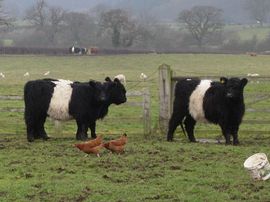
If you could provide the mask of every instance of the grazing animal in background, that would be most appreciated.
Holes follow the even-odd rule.
[[[24,113],[27,132],[27,138],[30,143],[35,139],[42,138],[47,141],[48,137],[46,131],[45,133],[44,125],[47,116],[53,119],[61,121],[75,119],[77,124],[76,140],[86,140],[88,137],[87,132],[89,127],[91,131],[91,137],[96,139],[96,120],[104,118],[107,115],[109,106],[112,104],[118,105],[126,102],[126,91],[123,84],[117,79],[112,80],[107,76],[104,83],[95,81],[83,82],[74,82],[66,80],[56,79],[45,79],[29,81],[25,84],[24,91],[25,113]]]
[[[98,136],[98,137],[93,140],[92,140],[85,142],[75,144],[75,148],[76,147],[80,150],[88,154],[92,153],[97,155],[99,157],[100,155],[99,154],[100,150],[104,147],[104,145],[102,141],[102,137],[100,136]]]
[[[29,72],[27,72],[22,76],[27,77],[30,75]]]
[[[84,48],[72,46],[72,47],[69,48],[69,53],[73,54],[77,54],[82,55],[87,54],[88,50],[87,48]]]
[[[246,78],[241,79],[237,78],[232,78],[228,79],[222,76],[219,83],[218,81],[214,82],[210,80],[186,79],[179,80],[176,84],[175,91],[175,97],[173,107],[173,112],[169,121],[169,126],[167,136],[167,141],[172,141],[174,132],[178,125],[182,124],[183,120],[184,120],[185,129],[191,142],[195,142],[194,131],[194,127],[197,121],[200,122],[217,124],[221,127],[222,133],[226,140],[226,144],[230,144],[230,136],[233,135],[233,144],[235,145],[239,144],[238,135],[238,129],[245,111],[245,107],[243,93],[244,88],[248,81]]]
[[[88,50],[89,55],[90,54],[97,54],[99,50],[98,49],[97,47],[91,47],[89,52]]]
[[[257,56],[257,53],[255,52],[249,52],[249,54],[248,52],[249,56]]]
[[[104,147],[112,152],[116,153],[120,153],[124,152],[125,146],[126,145],[128,140],[127,137],[126,133],[124,133],[119,139],[113,140],[112,140],[104,144]]]
[[[125,86],[126,84],[126,78],[124,74],[119,74],[115,76],[114,79],[116,78],[120,80],[120,82],[122,82]]]
[[[3,78],[5,78],[5,75],[1,72],[0,71],[0,76]]]
[[[148,76],[143,73],[140,74],[140,79],[145,81],[148,77],[146,77]]]

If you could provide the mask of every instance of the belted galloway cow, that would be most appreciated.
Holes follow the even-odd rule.
[[[196,142],[194,135],[194,127],[196,122],[213,123],[219,125],[225,138],[227,144],[231,143],[230,137],[233,136],[233,144],[235,145],[239,144],[238,135],[239,126],[241,123],[245,110],[244,98],[243,93],[244,88],[248,81],[246,78],[241,79],[237,78],[229,78],[221,77],[219,81],[192,79],[184,79],[177,81],[175,89],[175,97],[173,105],[173,112],[169,121],[169,126],[167,136],[167,141],[172,141],[174,132],[178,125],[182,125],[184,122],[184,129],[187,133],[188,137],[191,142]]]
[[[87,132],[89,127],[91,131],[91,137],[96,138],[96,120],[104,118],[107,115],[109,106],[112,104],[118,105],[126,102],[126,91],[124,87],[118,79],[111,80],[108,76],[103,83],[98,81],[80,82],[73,82],[68,80],[54,79],[45,79],[29,81],[25,84],[24,91],[25,112],[24,114],[27,131],[27,140],[31,142],[39,138],[46,140],[49,138],[44,128],[44,124],[47,117],[57,120],[63,121],[72,119],[76,120],[77,125],[76,140],[86,140],[88,137]]]

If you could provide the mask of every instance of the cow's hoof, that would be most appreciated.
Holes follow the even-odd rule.
[[[42,139],[46,141],[46,140],[50,139],[50,137],[46,135],[41,137],[43,138]]]
[[[235,141],[237,142],[233,142],[234,147],[235,146],[238,146],[240,144],[239,141]]]
[[[77,140],[82,141],[87,141],[89,139],[87,137],[83,136],[80,136],[76,137]]]
[[[82,140],[83,139],[81,134],[76,134],[76,140]]]
[[[28,142],[34,142],[34,138],[32,136],[31,138],[27,138]]]
[[[91,139],[93,139],[97,138],[96,134],[94,134],[92,135],[91,133]]]

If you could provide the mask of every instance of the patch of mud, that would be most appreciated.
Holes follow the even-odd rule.
[[[6,196],[7,194],[7,192],[1,191],[0,192],[0,198]]]
[[[58,201],[61,202],[68,202],[66,201],[81,202],[86,201],[88,197],[92,194],[92,190],[88,187],[86,187],[82,190],[81,194],[78,194],[80,195],[73,198],[63,197]]]

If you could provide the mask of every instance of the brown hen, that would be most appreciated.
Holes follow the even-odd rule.
[[[85,153],[89,154],[91,153],[96,154],[99,158],[99,152],[104,146],[103,142],[102,144],[102,140],[101,136],[98,136],[96,139],[87,141],[85,142],[75,144],[75,148],[76,147]]]
[[[128,135],[124,134],[118,139],[114,140],[112,140],[104,144],[104,147],[114,153],[118,153],[117,154],[124,152],[125,148],[125,146],[128,140],[127,141],[127,136]]]

